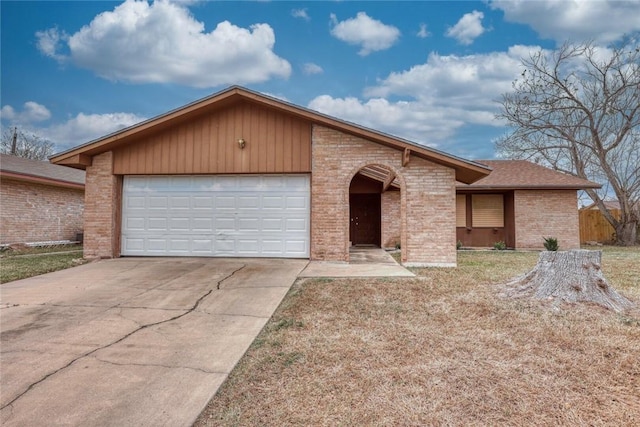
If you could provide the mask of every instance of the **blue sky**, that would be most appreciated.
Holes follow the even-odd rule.
[[[146,1],[107,2],[91,1],[1,1],[1,70],[0,99],[2,128],[14,125],[53,141],[59,152],[238,84],[346,120],[472,159],[494,158],[493,140],[507,130],[495,117],[499,95],[510,90],[512,81],[521,74],[520,59],[539,49],[552,49],[567,40],[578,41],[592,39],[605,46],[640,31],[640,2],[537,0],[470,2],[454,1],[390,2],[313,2],[279,1],[270,2]]]

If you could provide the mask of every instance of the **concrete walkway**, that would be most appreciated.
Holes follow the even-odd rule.
[[[240,359],[276,309],[301,270],[306,266],[308,260],[189,258],[123,258],[93,263],[0,286],[0,365],[0,426],[190,426]]]
[[[299,277],[307,278],[320,277],[415,277],[415,275],[397,263],[391,255],[386,251],[380,248],[374,247],[356,247],[350,248],[350,263],[319,261],[310,261],[306,268],[300,273]]]

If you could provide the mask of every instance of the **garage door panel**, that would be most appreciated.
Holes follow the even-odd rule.
[[[166,217],[156,218],[152,217],[147,219],[147,229],[150,231],[167,231],[168,227],[168,222]],[[142,224],[144,227],[144,222],[143,220]]]
[[[199,233],[213,233],[214,229],[213,222],[213,218],[207,217],[203,218],[197,217],[199,218],[193,218],[192,223],[192,231]]]
[[[286,226],[285,231],[289,232],[294,231],[303,232],[307,230],[308,229],[307,225],[307,221],[304,219],[294,218],[290,218],[285,221]]]
[[[127,230],[134,231],[144,231],[146,228],[146,222],[145,218],[141,217],[130,217],[126,218],[125,226]]]
[[[231,195],[226,195],[224,196],[215,196],[215,208],[218,210],[228,209],[231,210],[235,210],[235,196]]]
[[[181,256],[240,256],[309,257],[310,185],[308,175],[227,175],[221,176],[193,176],[159,177],[137,176],[125,177],[123,194],[122,255]]]

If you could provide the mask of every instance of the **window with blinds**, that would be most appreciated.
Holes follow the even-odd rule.
[[[502,194],[483,194],[481,195],[472,195],[472,217],[473,227],[504,227],[504,202]]]
[[[466,220],[466,195],[456,195],[456,227],[467,227]]]

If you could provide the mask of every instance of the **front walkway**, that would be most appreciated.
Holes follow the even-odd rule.
[[[375,247],[352,247],[350,250],[350,263],[322,261],[310,261],[306,268],[300,273],[298,277],[306,278],[321,277],[415,277],[415,275],[397,263],[389,253],[382,249]]]

